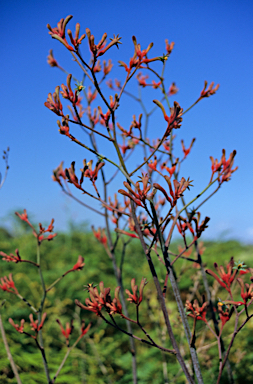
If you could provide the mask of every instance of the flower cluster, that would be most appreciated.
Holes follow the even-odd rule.
[[[235,150],[231,153],[227,161],[226,159],[225,154],[225,149],[223,149],[222,152],[222,156],[220,161],[219,163],[217,159],[214,159],[211,155],[210,158],[212,163],[211,170],[212,168],[212,173],[210,182],[212,181],[213,177],[216,172],[218,173],[218,179],[220,184],[226,181],[229,181],[231,177],[232,173],[234,173],[238,168],[237,166],[233,169],[232,169],[236,152]]]

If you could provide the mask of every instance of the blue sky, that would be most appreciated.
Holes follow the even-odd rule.
[[[70,72],[81,78],[81,72],[74,64],[68,51],[48,34],[47,23],[54,27],[61,18],[70,14],[74,16],[68,26],[73,30],[76,22],[80,22],[82,34],[89,26],[97,42],[105,31],[110,38],[114,34],[122,36],[122,44],[118,50],[114,47],[104,59],[112,57],[114,64],[113,77],[125,76],[125,70],[118,67],[117,60],[128,62],[133,53],[132,35],[134,34],[144,49],[152,41],[154,45],[149,57],[160,55],[165,52],[165,38],[175,42],[175,47],[169,59],[165,75],[168,87],[173,80],[181,91],[174,97],[185,110],[195,101],[203,87],[204,81],[219,83],[221,87],[215,96],[204,100],[186,115],[177,138],[179,144],[182,137],[188,145],[193,137],[197,139],[188,161],[182,167],[182,176],[189,177],[194,180],[194,196],[205,187],[210,175],[210,155],[220,159],[222,147],[228,152],[237,149],[235,164],[240,168],[212,199],[202,209],[202,216],[211,216],[211,221],[205,237],[216,238],[227,235],[247,242],[253,242],[252,204],[252,147],[253,143],[252,122],[252,66],[253,62],[252,47],[252,19],[253,1],[140,1],[39,1],[10,1],[1,4],[2,37],[0,43],[2,55],[1,68],[1,120],[0,151],[10,147],[10,170],[5,184],[0,193],[0,225],[6,225],[6,220],[14,210],[26,208],[36,221],[49,222],[54,216],[56,230],[65,230],[70,219],[78,222],[87,221],[101,226],[100,219],[65,196],[51,179],[52,170],[63,160],[66,167],[75,159],[78,170],[82,165],[82,159],[92,157],[60,135],[56,123],[57,117],[44,106],[48,93],[54,91],[55,86],[66,82],[66,76],[55,68],[50,68],[46,61],[49,49],[53,49],[56,60]],[[130,125],[134,113],[139,114],[139,109],[125,95],[121,102],[120,123],[126,127]],[[151,121],[150,132],[161,135],[165,124],[158,112]],[[88,59],[87,38],[81,45],[82,54]],[[135,80],[130,88],[134,93],[137,89]],[[106,143],[103,147],[103,154],[110,150]],[[76,130],[79,138],[85,140],[81,132]],[[3,159],[0,164],[0,172],[4,171]],[[152,108],[152,102],[148,101],[147,106]],[[112,185],[117,189],[123,186]]]

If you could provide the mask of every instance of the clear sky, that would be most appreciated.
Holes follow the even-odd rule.
[[[0,43],[2,56],[1,63],[1,84],[0,103],[1,107],[0,150],[10,147],[10,170],[5,184],[0,193],[0,226],[6,224],[6,220],[14,210],[26,208],[36,221],[49,222],[54,216],[56,230],[65,230],[70,219],[78,222],[87,221],[91,224],[102,225],[99,218],[63,195],[56,183],[51,180],[52,171],[63,159],[67,167],[74,159],[79,170],[83,158],[91,159],[89,155],[59,134],[56,123],[57,117],[44,106],[48,93],[54,91],[55,86],[66,82],[66,76],[55,68],[50,68],[46,61],[49,49],[53,49],[56,59],[69,71],[76,69],[75,75],[81,77],[79,69],[73,65],[69,52],[58,42],[50,37],[46,26],[47,22],[54,28],[60,19],[70,14],[74,16],[68,26],[73,30],[76,22],[80,22],[82,34],[89,26],[97,42],[105,31],[110,38],[114,34],[122,36],[122,44],[118,51],[114,46],[105,58],[112,57],[114,64],[113,77],[125,76],[125,70],[118,68],[117,60],[128,61],[133,53],[132,35],[134,34],[144,49],[152,41],[154,45],[149,57],[160,55],[165,51],[165,38],[175,42],[175,48],[170,57],[165,75],[168,87],[173,80],[181,91],[174,97],[185,110],[198,97],[205,80],[221,84],[216,95],[204,100],[185,116],[178,138],[178,143],[183,137],[187,145],[194,136],[196,141],[188,162],[182,169],[184,176],[194,180],[194,195],[205,187],[210,175],[210,155],[220,159],[222,147],[229,153],[236,149],[235,165],[240,169],[232,175],[232,180],[221,187],[221,191],[204,206],[201,214],[212,217],[205,237],[218,238],[224,235],[253,243],[252,202],[252,159],[253,131],[252,122],[253,54],[252,1],[198,0],[150,1],[113,1],[65,1],[17,1],[11,0],[1,3],[1,14],[2,36]],[[120,105],[125,112],[121,117],[121,125],[129,126],[133,114],[138,112],[125,96]],[[165,125],[158,112],[150,129],[161,135]],[[81,51],[89,58],[86,38],[81,45]],[[3,159],[0,163],[0,171],[4,171]],[[80,131],[76,131],[81,139],[85,140]],[[102,152],[107,150],[106,145]]]

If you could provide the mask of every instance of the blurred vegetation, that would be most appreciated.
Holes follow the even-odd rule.
[[[94,384],[115,383],[128,384],[132,382],[131,367],[131,358],[128,337],[106,324],[92,312],[82,310],[73,303],[76,298],[84,303],[88,293],[82,287],[88,283],[104,281],[105,287],[111,287],[112,297],[117,284],[113,272],[112,264],[101,244],[96,241],[92,233],[80,231],[80,228],[72,226],[68,234],[59,234],[52,242],[43,242],[41,250],[42,256],[42,267],[47,287],[77,262],[78,254],[86,258],[83,270],[70,273],[49,292],[45,305],[47,316],[43,330],[45,346],[51,377],[56,372],[66,352],[65,340],[56,321],[58,317],[64,326],[73,318],[75,328],[70,340],[71,346],[79,335],[81,320],[85,319],[85,324],[92,323],[91,329],[69,356],[56,382],[62,384]],[[17,332],[7,321],[10,317],[18,324],[23,317],[26,321],[26,329],[29,333],[29,308],[14,295],[0,290],[0,301],[7,299],[1,313],[9,345],[23,383],[28,384],[45,384],[45,379],[41,357],[33,339]],[[162,320],[151,275],[138,241],[133,241],[127,246],[123,268],[124,288],[130,289],[131,278],[136,278],[136,282],[139,286],[142,277],[146,277],[149,283],[144,290],[144,299],[140,307],[141,323],[155,340],[166,347],[171,348]],[[163,354],[158,350],[136,341],[137,353],[138,379],[141,384],[156,383],[165,383],[164,375],[168,374],[168,382],[180,384],[186,382],[174,355]],[[253,367],[252,363],[253,357],[253,324],[251,320],[236,338],[230,356],[230,362],[236,383],[252,383]],[[0,261],[1,277],[13,272],[13,278],[20,294],[37,308],[41,298],[41,288],[36,267],[27,263],[16,264]],[[253,267],[252,262],[253,247],[244,245],[234,241],[225,242],[205,242],[204,247],[203,260],[208,268],[213,268],[213,262],[225,265],[233,255],[236,260],[244,261],[249,267]],[[218,369],[218,353],[215,341],[203,322],[199,321],[197,325],[197,346],[203,371],[204,383],[216,382]],[[8,254],[13,253],[18,247],[21,258],[36,261],[36,240],[21,224],[14,237],[5,228],[0,228],[0,250]],[[204,292],[199,270],[187,260],[179,259],[175,264],[175,269],[184,301],[196,297],[200,300]],[[177,309],[170,289],[168,286],[167,305],[178,341],[182,347],[186,345]],[[16,383],[3,344],[0,346],[0,380],[1,384]],[[209,275],[213,298],[226,299],[226,293],[221,290]],[[157,268],[159,278],[162,286],[165,276],[163,266],[154,253],[152,257]],[[233,328],[233,318],[226,325],[223,334],[225,345],[228,345]],[[118,266],[122,255],[123,244],[119,241],[117,255]],[[135,305],[128,303],[129,315],[135,320]],[[144,337],[140,330],[133,324],[134,333],[140,337]],[[116,321],[125,329],[125,323],[119,316],[115,316]],[[228,383],[226,370],[223,371],[222,384]],[[171,250],[176,252],[179,243],[173,242]],[[249,277],[245,274],[245,281],[249,281]]]

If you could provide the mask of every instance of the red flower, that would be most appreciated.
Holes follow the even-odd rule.
[[[191,181],[189,179],[185,180],[184,176],[182,178],[180,182],[179,182],[175,179],[173,180],[174,190],[174,192],[172,188],[172,184],[170,179],[171,178],[166,175],[164,178],[169,186],[170,194],[172,198],[173,199],[170,198],[165,190],[159,184],[155,183],[153,185],[154,187],[162,192],[166,198],[170,203],[173,208],[176,204],[178,199],[182,196],[186,189],[190,189],[188,188],[193,185],[191,185]]]
[[[227,306],[222,302],[218,302],[218,311],[220,319],[222,323],[221,332],[223,328],[227,321],[229,321],[231,316],[232,312],[230,312],[230,310],[228,306]]]
[[[181,127],[182,118],[183,110],[180,106],[175,100],[174,103],[174,107],[170,108],[170,112],[171,112],[170,116],[167,115],[163,106],[160,101],[156,100],[153,100],[154,103],[159,107],[160,107],[163,113],[165,121],[167,121],[168,125],[165,133],[165,137],[168,137],[171,132],[172,128],[177,129]]]
[[[211,83],[207,89],[208,82],[206,80],[204,83],[204,87],[202,91],[201,90],[200,98],[208,97],[214,94],[215,94],[219,87],[219,84],[217,84],[214,88],[214,82]]]
[[[92,230],[94,235],[100,243],[101,243],[105,246],[107,246],[107,237],[105,233],[105,229],[98,228],[98,229],[96,232],[95,230],[93,226],[92,225]]]
[[[70,46],[67,41],[65,35],[65,31],[67,23],[71,20],[73,16],[71,14],[64,19],[63,18],[58,22],[57,27],[53,28],[48,24],[47,23],[47,27],[49,30],[49,34],[54,38],[58,40],[63,44],[67,47],[66,48],[70,50],[70,51],[74,51],[73,47]]]
[[[122,314],[122,306],[119,297],[120,286],[119,286],[115,288],[115,296],[112,302],[106,304],[107,306],[110,310],[110,314],[116,314],[114,313]]]
[[[68,137],[70,137],[69,129],[69,125],[67,119],[66,121],[65,117],[62,117],[62,124],[58,119],[57,122],[58,127],[59,125],[59,130],[60,134],[65,135]]]
[[[22,220],[28,223],[29,221],[28,222],[28,217],[26,209],[24,209],[24,213],[22,214],[17,213],[19,212],[15,212],[16,215]]]
[[[128,189],[129,192],[124,191],[126,190],[120,189],[118,192],[128,197],[135,202],[135,204],[139,206],[143,206],[148,196],[148,192],[150,191],[151,187],[150,183],[149,182],[149,175],[147,174],[142,173],[142,177],[140,177],[141,181],[143,185],[143,189],[140,188],[140,185],[138,181],[136,184],[136,188],[135,192],[127,182],[123,182],[124,186]]]
[[[0,255],[4,258],[1,260],[4,260],[8,262],[12,262],[17,263],[22,261],[22,260],[19,254],[19,250],[17,248],[15,251],[16,255],[13,255],[12,253],[9,255],[5,254],[7,253],[1,252],[0,251]]]
[[[168,95],[169,96],[175,95],[179,90],[176,86],[175,82],[173,82],[170,86],[169,88]]]
[[[169,44],[168,39],[165,39],[166,49],[167,54],[171,54],[172,51],[175,44],[176,43],[172,42]]]
[[[74,47],[77,52],[78,50],[78,48],[82,41],[86,36],[84,33],[79,39],[80,25],[78,22],[76,25],[75,33],[75,37],[73,38],[71,30],[68,29],[67,32],[72,44]],[[69,49],[69,45],[67,48]],[[71,48],[70,50],[72,50]]]
[[[161,81],[156,83],[153,79],[152,82],[152,88],[155,89],[159,88],[160,84],[161,86]]]
[[[105,163],[101,161],[97,161],[97,162],[93,171],[92,168],[93,161],[91,159],[87,164],[85,159],[84,158],[83,163],[84,167],[83,168],[81,171],[82,171],[82,175],[89,178],[93,184],[97,179],[99,170],[105,165]]]
[[[72,333],[74,328],[73,323],[73,318],[70,323],[68,321],[66,324],[66,328],[65,330],[61,323],[59,319],[56,319],[56,321],[59,325],[60,326],[62,335],[66,338],[66,343],[68,347],[69,343],[69,338],[71,334]]]
[[[222,152],[222,157],[219,163],[217,159],[214,159],[211,155],[210,158],[212,163],[211,170],[212,168],[212,173],[210,182],[212,181],[214,173],[218,172],[219,176],[222,176],[221,180],[218,181],[222,183],[225,181],[229,181],[231,177],[232,173],[234,173],[238,168],[239,167],[235,167],[232,171],[232,167],[234,162],[234,158],[236,154],[235,150],[231,153],[228,160],[226,160],[225,155],[225,149],[223,149]]]
[[[66,176],[65,172],[63,168],[63,162],[64,164],[63,160],[58,167],[54,170],[53,171],[52,179],[60,184],[61,187],[63,187],[61,181],[60,177],[61,179],[62,177],[65,181],[66,180]]]
[[[104,288],[104,283],[102,282],[101,281],[99,285],[100,289],[100,295],[97,288],[95,287],[89,287],[89,292],[90,298],[85,299],[86,306],[77,300],[75,300],[76,306],[77,304],[80,308],[94,312],[98,316],[102,315],[101,314],[102,307],[105,307],[107,310],[107,304],[111,304],[112,300],[110,294],[110,288]]]
[[[103,70],[104,76],[107,76],[111,71],[113,66],[111,58],[110,60],[109,58],[108,63],[106,63],[105,59],[103,62]]]
[[[4,291],[5,291],[18,295],[19,293],[15,286],[15,283],[14,283],[12,278],[12,274],[9,274],[9,280],[5,275],[4,277],[0,279],[1,281],[0,288]]]
[[[178,163],[179,158],[177,158],[170,168],[168,167],[167,166],[165,161],[161,166],[161,170],[166,169],[167,171],[167,173],[168,171],[170,175],[170,179],[175,172],[176,171],[176,167]]]
[[[231,291],[230,288],[235,278],[237,273],[237,269],[233,270],[234,265],[234,261],[233,256],[230,261],[227,265],[227,272],[226,274],[223,266],[218,267],[218,263],[214,263],[215,268],[218,273],[218,275],[213,272],[212,270],[208,269],[205,272],[213,276],[223,288],[225,288],[231,295]]]
[[[191,142],[190,146],[187,150],[184,145],[184,141],[182,140],[181,139],[182,149],[184,153],[184,159],[187,157],[190,152],[193,145],[196,139],[194,137]]]
[[[145,87],[147,86],[146,80],[147,80],[149,76],[147,75],[143,76],[141,72],[139,72],[136,77],[137,77],[138,82],[140,86]]]
[[[53,51],[52,48],[49,52],[49,54],[47,58],[47,63],[52,67],[59,67],[58,63],[54,57],[53,55]]]
[[[31,314],[30,313],[29,318],[31,322],[30,325],[32,330],[37,331],[35,332],[39,332],[42,328],[44,324],[45,319],[47,315],[45,312],[42,316],[42,318],[40,324],[38,324],[38,319],[34,321],[33,316],[33,314]]]
[[[47,101],[43,104],[52,111],[59,116],[63,116],[62,108],[63,110],[63,108],[61,103],[59,94],[60,88],[61,87],[57,86],[53,95],[50,92],[48,95]]]
[[[72,267],[71,271],[80,270],[82,270],[85,264],[84,262],[84,258],[83,257],[79,255],[78,258],[78,260],[76,264]]]
[[[81,335],[84,336],[89,330],[91,326],[91,322],[85,329],[85,324],[84,320],[82,320],[81,331]]]
[[[252,283],[249,285],[248,283],[244,283],[242,279],[241,278],[237,278],[237,280],[239,284],[241,287],[241,296],[243,300],[243,303],[240,303],[246,305],[248,300],[250,300],[253,296],[253,283]]]
[[[143,290],[147,282],[146,278],[142,278],[142,280],[139,289],[139,296],[137,292],[139,286],[135,285],[135,281],[134,277],[131,281],[131,288],[133,293],[131,293],[127,288],[125,291],[129,297],[127,300],[139,306],[143,299]]]
[[[65,99],[69,100],[72,104],[72,105],[76,105],[76,104],[78,100],[78,90],[75,90],[74,94],[71,87],[71,84],[72,74],[69,74],[67,77],[67,86],[66,86],[63,84],[61,85],[62,91],[60,91],[60,92]]]
[[[17,324],[15,324],[12,318],[9,318],[9,322],[19,333],[23,333],[24,326],[25,320],[23,319],[21,320],[20,325],[20,326]]]
[[[90,49],[95,59],[95,57],[97,57],[101,56],[110,48],[114,45],[116,45],[118,49],[118,44],[121,44],[119,35],[115,36],[115,34],[113,39],[109,39],[112,41],[106,46],[106,41],[107,35],[108,34],[104,33],[100,41],[97,45],[94,42],[94,37],[91,33],[89,28],[86,28],[86,33],[88,38],[89,44]]]
[[[187,313],[187,315],[194,318],[198,320],[203,320],[201,321],[207,322],[206,317],[208,302],[204,302],[202,306],[200,308],[198,301],[195,299],[193,304],[191,304],[189,300],[186,300],[185,306],[186,308],[190,313]]]

